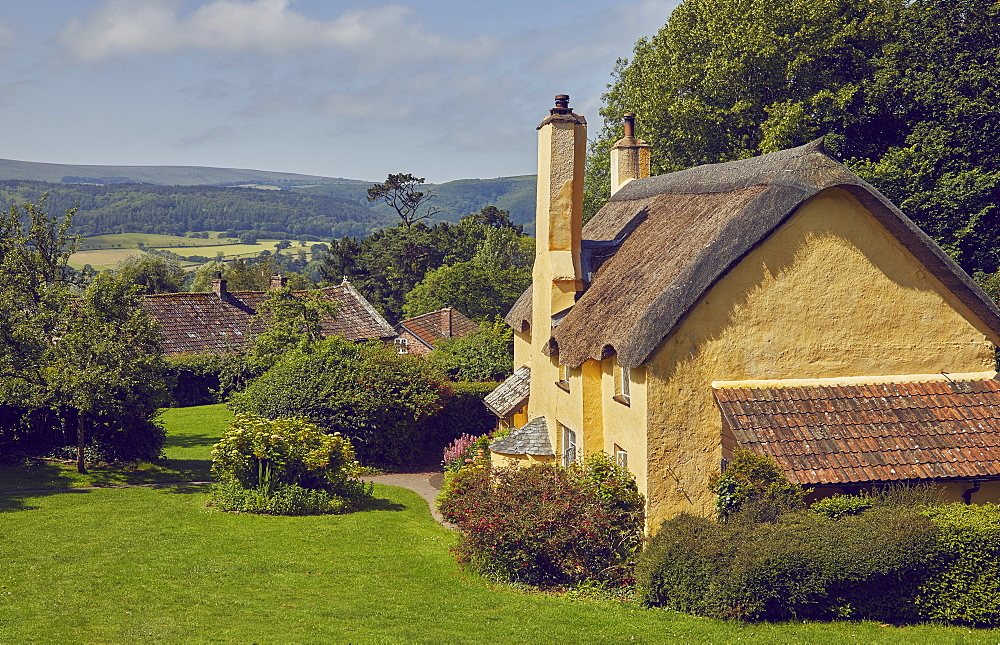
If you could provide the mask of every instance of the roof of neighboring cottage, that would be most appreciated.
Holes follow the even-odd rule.
[[[608,241],[625,238],[616,252],[597,266],[590,286],[553,331],[560,363],[575,367],[590,359],[602,359],[617,353],[617,363],[630,368],[641,365],[695,303],[724,274],[789,218],[798,205],[827,187],[840,187],[851,193],[893,236],[985,323],[1000,335],[1000,310],[965,273],[935,243],[874,188],[824,152],[821,139],[806,145],[749,159],[697,167],[665,175],[630,181],[583,227],[584,247],[587,240]],[[530,289],[514,305],[506,318],[509,325],[521,331],[531,325]]]
[[[462,337],[479,329],[475,323],[459,311],[451,307],[446,308],[404,320],[396,325],[396,333],[409,332],[428,347],[433,348],[434,342],[442,338],[457,337]]]
[[[836,485],[867,482],[884,482],[919,479],[1000,478],[1000,380],[761,388],[726,388],[713,390],[721,411],[738,444],[752,453],[773,457],[792,481],[807,485]]]
[[[523,405],[529,397],[530,385],[530,367],[522,366],[516,370],[491,392],[484,397],[483,402],[490,410],[499,417],[505,417]]]
[[[549,439],[546,421],[544,417],[537,417],[518,429],[514,430],[506,436],[493,442],[490,446],[491,452],[506,455],[522,455],[555,456]]]
[[[162,346],[166,355],[228,351],[245,343],[249,334],[261,331],[251,328],[256,310],[268,295],[268,291],[239,291],[220,294],[213,292],[159,294],[144,296],[142,307],[160,324]],[[396,335],[392,327],[352,285],[346,281],[340,285],[319,290],[325,297],[338,303],[337,316],[323,320],[323,335],[339,335],[351,341],[379,338],[390,338]],[[293,295],[301,296],[312,292],[294,290]]]

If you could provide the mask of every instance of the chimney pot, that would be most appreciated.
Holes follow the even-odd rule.
[[[635,113],[626,113],[623,115],[624,125],[624,138],[634,138],[634,127]]]
[[[550,114],[554,115],[561,114],[571,114],[572,112],[571,108],[569,108],[569,102],[570,98],[569,95],[563,94],[555,95],[555,107],[550,110]]]

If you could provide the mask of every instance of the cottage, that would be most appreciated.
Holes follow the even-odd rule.
[[[826,493],[894,482],[931,481],[942,483],[955,500],[1000,501],[1000,423],[995,364],[1000,335],[1000,311],[978,286],[935,244],[882,195],[825,152],[821,141],[763,156],[649,177],[649,149],[626,122],[626,136],[612,149],[612,198],[585,227],[581,220],[586,121],[571,110],[563,94],[538,129],[537,251],[532,285],[506,316],[515,334],[515,365],[527,383],[527,401],[516,401],[516,378],[498,388],[499,414],[527,405],[513,433],[491,446],[495,463],[525,463],[542,458],[568,462],[595,450],[613,454],[632,471],[647,498],[650,527],[682,511],[711,514],[714,500],[707,484],[739,447],[775,457],[791,478]]]
[[[473,321],[457,310],[451,307],[446,307],[439,310],[403,320],[395,326],[396,337],[394,341],[397,348],[398,353],[425,356],[433,350],[435,341],[445,338],[460,338],[480,329]]]
[[[166,355],[194,354],[210,352],[224,352],[241,348],[247,343],[253,320],[256,310],[269,294],[265,291],[228,291],[226,280],[217,275],[211,292],[198,293],[192,292],[149,295],[144,298],[142,306],[159,324],[161,329],[161,344]],[[338,335],[353,341],[394,338],[396,334],[392,327],[346,279],[340,285],[319,290],[323,297],[336,302],[338,307],[336,317],[323,319],[323,335]],[[276,274],[271,281],[271,290],[283,287],[286,279]],[[292,295],[302,295],[309,292],[297,291]]]

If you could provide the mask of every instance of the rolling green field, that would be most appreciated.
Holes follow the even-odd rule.
[[[165,249],[185,258],[196,256],[214,258],[218,252],[222,252],[226,260],[255,257],[265,250],[276,252],[275,246],[280,240],[262,239],[256,244],[240,244],[236,240],[220,239],[213,237],[209,239],[192,238],[164,235],[132,233],[128,234],[112,234],[85,238],[80,245],[80,249],[70,257],[69,264],[78,270],[87,264],[97,270],[113,269],[119,262],[129,257],[142,254],[140,243],[146,248]],[[296,253],[300,248],[308,250],[311,243],[302,248],[296,240],[292,242],[292,247],[284,252]],[[188,268],[201,263],[194,261],[184,266]]]
[[[376,485],[374,502],[365,510],[344,516],[276,517],[220,513],[206,507],[207,487],[198,485],[90,490],[70,487],[96,483],[67,474],[20,481],[31,476],[23,469],[1,473],[0,490],[19,484],[21,491],[0,494],[0,643],[316,643],[671,643],[968,643],[997,642],[1000,632],[936,626],[894,627],[868,623],[737,624],[692,617],[668,611],[644,609],[630,603],[533,593],[493,585],[459,568],[448,550],[456,536],[432,521],[425,501],[408,490]],[[163,417],[170,436],[161,472],[207,474],[211,448],[230,418],[222,405],[167,410]],[[44,488],[43,492],[24,492],[24,488]]]

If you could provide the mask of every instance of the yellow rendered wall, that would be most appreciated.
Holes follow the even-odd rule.
[[[713,511],[714,497],[708,489],[709,476],[720,471],[720,413],[712,397],[711,381],[988,371],[994,367],[994,335],[875,221],[849,193],[837,188],[825,190],[804,203],[790,219],[707,292],[656,351],[647,365],[648,438],[647,492],[649,525],[654,531],[660,521],[684,511],[707,515]]]

